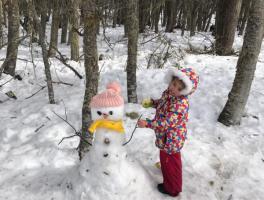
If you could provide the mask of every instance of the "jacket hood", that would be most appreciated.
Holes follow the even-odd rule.
[[[181,80],[182,80],[185,85],[185,88],[179,93],[182,95],[189,95],[193,93],[197,88],[199,80],[199,77],[195,71],[191,68],[186,68],[180,69],[174,68],[170,68],[167,73],[165,79],[166,77],[166,82],[170,83],[173,77],[177,77]]]

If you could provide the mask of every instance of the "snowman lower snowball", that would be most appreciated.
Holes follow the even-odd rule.
[[[123,128],[124,105],[124,101],[121,95],[121,87],[117,82],[108,83],[106,90],[98,94],[93,97],[90,104],[93,122],[89,129],[89,131],[93,134],[94,138],[92,146],[89,151],[82,160],[80,166],[80,174],[83,179],[83,186],[82,199],[98,199],[99,192],[101,197],[108,199],[122,199],[129,193],[134,195],[134,199],[139,199],[138,192],[144,187],[146,192],[148,192],[148,186],[150,182],[149,178],[143,168],[135,161],[127,155],[126,146],[123,146],[126,140],[124,126]]]

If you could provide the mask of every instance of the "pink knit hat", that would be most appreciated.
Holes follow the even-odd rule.
[[[90,107],[92,108],[109,107],[115,107],[124,105],[124,101],[122,96],[121,95],[121,86],[116,82],[112,82],[107,85],[106,90],[101,93],[98,94],[93,97],[90,103]]]

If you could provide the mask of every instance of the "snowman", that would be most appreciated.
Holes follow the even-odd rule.
[[[89,132],[94,135],[93,147],[90,151],[94,151],[92,155],[96,155],[96,160],[101,159],[102,163],[109,163],[109,166],[112,162],[114,164],[125,158],[126,154],[123,144],[125,141],[125,131],[123,126],[124,106],[124,101],[121,95],[121,87],[117,82],[113,82],[109,84],[108,83],[106,91],[103,92],[93,97],[90,104],[92,117],[93,122],[89,128]],[[105,173],[108,173],[106,168]]]
[[[136,192],[137,188],[141,190],[149,185],[149,182],[147,174],[141,166],[134,160],[127,156],[126,146],[123,145],[126,139],[123,123],[124,111],[124,101],[121,95],[121,86],[116,82],[112,82],[107,85],[107,89],[93,97],[90,104],[92,117],[93,122],[89,128],[89,131],[94,135],[94,140],[89,152],[85,155],[80,164],[80,173],[82,181],[82,194],[80,199],[98,199],[98,194],[100,194],[100,198],[109,199],[124,199],[129,191],[135,195],[140,195]]]

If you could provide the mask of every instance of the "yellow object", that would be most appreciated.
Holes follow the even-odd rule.
[[[160,162],[156,162],[155,165],[156,168],[161,169],[161,163]]]
[[[104,119],[98,119],[100,120],[95,120],[91,125],[88,130],[92,133],[94,133],[95,132],[97,128],[103,128],[110,129],[114,131],[116,131],[120,133],[124,133],[125,131],[123,127],[123,124],[121,120],[117,121],[113,121]]]
[[[142,106],[145,108],[149,108],[153,106],[152,100],[150,99],[144,99],[142,102]]]

